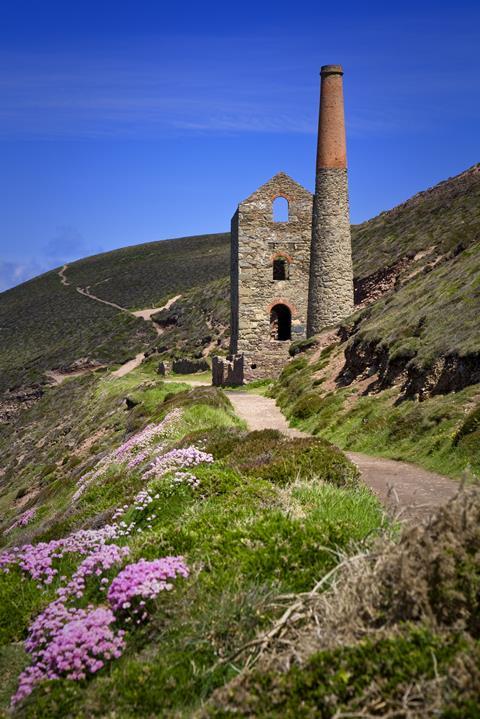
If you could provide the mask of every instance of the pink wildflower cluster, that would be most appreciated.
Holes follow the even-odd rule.
[[[51,584],[58,571],[53,566],[53,560],[62,558],[66,553],[76,553],[85,556],[94,552],[111,540],[116,538],[119,532],[118,525],[107,525],[100,529],[80,530],[64,538],[39,543],[35,545],[27,544],[9,549],[0,554],[0,570],[7,574],[11,565],[17,565],[35,580],[45,584]]]
[[[182,414],[181,410],[177,408],[171,412],[158,424],[150,424],[138,433],[130,438],[113,452],[114,459],[122,461],[125,459],[130,458],[132,454],[137,454],[139,450],[146,450],[150,448],[153,441],[159,437],[167,438],[171,436]]]
[[[214,461],[212,455],[197,449],[193,446],[181,449],[174,449],[161,456],[156,457],[149,466],[143,476],[146,479],[153,476],[160,477],[164,475],[168,472],[177,468],[181,469],[195,466],[201,463],[211,463]]]
[[[108,591],[107,598],[112,608],[116,611],[122,611],[134,616],[138,623],[148,617],[147,602],[154,599],[162,591],[171,589],[173,585],[168,581],[178,576],[188,577],[189,572],[183,557],[166,557],[151,561],[141,560],[134,564],[127,565],[112,582]]]
[[[151,455],[153,450],[152,446],[154,441],[160,437],[167,438],[171,436],[181,416],[181,410],[177,408],[171,412],[158,424],[150,424],[138,433],[134,435],[100,461],[95,470],[92,470],[81,476],[77,483],[77,489],[73,496],[73,501],[78,500],[90,485],[107,471],[110,466],[116,462],[127,462],[130,469],[138,465]]]
[[[119,547],[114,544],[101,546],[83,560],[67,585],[57,590],[57,595],[64,601],[70,596],[81,598],[84,594],[86,579],[91,576],[101,577],[103,573],[116,564],[120,564],[129,554],[129,547]]]
[[[4,533],[8,533],[19,527],[23,527],[29,524],[35,516],[37,510],[36,508],[32,508],[27,510],[23,513],[20,516]]]
[[[91,605],[86,609],[67,609],[59,599],[51,604],[33,623],[25,644],[26,650],[32,655],[33,663],[20,674],[18,690],[12,698],[12,705],[16,705],[30,694],[36,685],[45,679],[57,679],[63,677],[75,680],[83,679],[87,674],[96,672],[103,667],[104,661],[121,656],[124,648],[124,634],[123,630],[115,631],[111,626],[116,618],[110,609],[101,607],[95,608]]]

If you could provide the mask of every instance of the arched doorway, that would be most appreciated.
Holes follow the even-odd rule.
[[[288,306],[281,304],[277,304],[272,307],[270,314],[270,335],[272,339],[279,341],[286,341],[291,340],[291,312]]]

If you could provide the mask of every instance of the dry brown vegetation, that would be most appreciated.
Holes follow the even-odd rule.
[[[244,647],[244,670],[228,686],[217,691],[202,716],[228,716],[371,717],[415,718],[439,716],[477,717],[480,682],[479,658],[480,614],[480,489],[476,487],[461,490],[455,498],[421,526],[405,528],[399,541],[388,537],[376,542],[371,551],[347,557],[310,592],[276,598],[286,606],[281,619],[259,638]],[[365,683],[361,674],[351,673],[360,653],[363,662],[356,668],[371,677]],[[327,674],[325,659],[335,668],[336,673]],[[330,590],[322,592],[328,579],[333,582]],[[319,677],[319,667],[326,673]]]

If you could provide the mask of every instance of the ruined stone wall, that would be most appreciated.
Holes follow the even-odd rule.
[[[239,311],[239,259],[238,254],[239,250],[238,241],[239,236],[238,227],[239,213],[237,209],[231,221],[231,265],[230,269],[231,287],[231,310],[230,333],[231,338],[230,345],[230,352],[233,356],[237,353],[238,333]]]
[[[312,212],[312,194],[283,173],[279,173],[240,204],[237,212],[232,221],[232,337],[231,354],[243,353],[245,357],[244,371],[246,380],[278,375],[288,359],[289,341],[279,341],[271,338],[270,313],[274,304],[285,304],[290,308],[292,317],[292,340],[304,338],[306,334]],[[274,222],[272,210],[275,197],[284,197],[289,203],[289,222]],[[273,280],[273,261],[279,255],[289,261],[289,279]]]

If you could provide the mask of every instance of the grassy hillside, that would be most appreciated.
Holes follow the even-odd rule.
[[[338,381],[345,364],[345,344],[328,345],[319,355],[317,348],[299,356],[285,369],[273,390],[273,394],[292,425],[328,439],[344,449],[410,461],[442,474],[456,477],[480,475],[480,384],[472,385],[458,392],[431,396],[420,402],[406,399],[402,396],[400,386],[395,385],[388,389],[374,391],[371,387],[376,382],[375,375],[360,378],[343,387]]]
[[[18,675],[35,660],[35,649],[28,655],[21,642],[38,630],[37,614],[58,611],[53,604],[58,588],[65,591],[63,603],[83,623],[83,612],[103,611],[110,603],[102,589],[114,581],[124,567],[129,571],[141,571],[142,560],[162,562],[164,557],[182,557],[189,575],[171,580],[172,589],[146,601],[139,615],[134,613],[138,599],[117,609],[111,631],[123,647],[116,660],[101,655],[104,664],[77,682],[61,669],[57,680],[40,683],[17,704],[16,715],[29,717],[104,716],[112,712],[121,717],[190,715],[211,692],[234,676],[236,663],[228,659],[282,612],[274,597],[307,590],[338,564],[340,552],[349,551],[352,541],[363,544],[379,533],[384,521],[377,500],[358,483],[356,470],[338,449],[319,439],[286,439],[274,431],[247,433],[223,394],[212,388],[188,389],[185,385],[161,383],[155,376],[153,359],[124,378],[115,378],[107,373],[68,380],[16,418],[13,432],[0,434],[3,473],[0,482],[3,552],[0,563],[9,573],[0,572],[0,669],[3,677],[0,706],[5,709],[18,686]],[[12,545],[33,544],[23,550],[26,561],[19,567]],[[84,583],[71,594],[74,577],[85,576]],[[49,576],[44,560],[51,555],[55,573]],[[109,537],[98,545],[98,537],[107,530]],[[125,403],[126,395],[136,404],[129,410]],[[159,471],[149,472],[155,457]],[[51,628],[43,638],[51,646]]]
[[[51,272],[0,295],[0,364],[2,368],[0,390],[43,382],[46,371],[61,366],[67,367],[80,358],[86,357],[102,364],[120,362],[149,347],[155,338],[150,325],[106,305],[95,303],[76,292],[76,287],[88,288],[96,296],[131,310],[159,306],[170,296],[199,288],[198,301],[211,303],[209,291],[201,291],[209,284],[229,275],[229,234],[225,233],[157,242],[125,248],[71,263],[65,272],[69,286],[62,285],[56,273]],[[463,337],[470,332],[471,319],[476,310],[476,287],[474,277],[470,289],[472,296],[462,296],[461,278],[462,264],[470,255],[464,255],[456,269],[456,288],[440,279],[436,287],[430,287],[434,278],[422,281],[423,273],[470,248],[480,237],[480,169],[477,165],[367,222],[352,228],[354,264],[358,293],[362,300],[377,288],[393,286],[395,281],[409,284],[417,272],[416,283],[397,314],[391,313],[388,327],[376,321],[384,311],[381,304],[365,331],[371,338],[402,333],[406,313],[407,327],[414,327],[408,338],[392,341],[392,349],[404,351],[413,345],[415,312],[428,319],[431,308],[436,318],[423,327],[422,353],[435,356],[451,331],[451,317],[463,302],[469,314],[459,331]],[[179,318],[179,324],[171,339],[174,346],[191,355],[202,351],[212,342],[224,342],[227,307],[219,308],[223,298],[228,302],[225,283],[221,294],[217,285],[211,285],[217,302],[213,325],[208,316],[193,305],[193,295],[181,300],[173,310]],[[454,347],[463,351],[468,343],[461,337]],[[413,294],[413,310],[407,311]],[[439,303],[431,293],[444,298]],[[415,297],[426,297],[416,304]],[[451,300],[448,292],[457,292]],[[195,336],[190,345],[189,336]]]
[[[459,175],[444,181],[430,189],[419,193],[404,203],[365,222],[352,227],[354,267],[356,279],[361,279],[395,263],[403,257],[410,257],[414,268],[423,267],[426,263],[452,251],[459,245],[466,247],[480,238],[480,165],[477,164]],[[419,254],[424,255],[414,262],[414,257]]]
[[[247,433],[221,391],[158,381],[153,358],[127,376],[115,379],[108,371],[65,381],[14,420],[12,432],[0,431],[0,508],[2,516],[0,566],[0,715],[38,719],[106,717],[277,717],[400,716],[406,701],[411,718],[429,716],[476,719],[478,691],[478,568],[479,510],[478,491],[462,496],[425,528],[397,534],[371,493],[359,484],[356,469],[337,449],[321,438],[286,439],[273,430]]]
[[[77,360],[85,357],[100,363],[120,363],[151,345],[156,336],[152,325],[110,306],[96,302],[78,293],[76,287],[89,288],[93,294],[129,309],[158,306],[170,296],[226,275],[229,259],[228,234],[193,237],[135,246],[85,259],[68,266],[65,275],[69,285],[63,285],[57,273],[53,271],[0,294],[0,367],[0,393],[9,388],[45,382],[45,370],[68,366]]]
[[[95,295],[130,309],[139,309],[156,306],[163,299],[226,276],[229,271],[229,233],[223,233],[180,238],[132,246],[87,258],[71,264],[67,272],[68,279],[74,285],[84,287],[89,286]]]
[[[197,357],[213,352],[224,352],[228,351],[230,332],[230,285],[229,278],[213,281],[204,286],[192,289],[184,293],[179,301],[175,302],[173,306],[154,315],[152,319],[168,331],[157,341],[156,346],[160,353],[176,356],[191,355]]]
[[[64,287],[54,271],[0,294],[0,322],[2,341],[0,345],[0,392],[12,387],[45,382],[45,371],[71,363],[81,358],[87,357],[100,363],[123,362],[153,341],[155,337],[153,329],[143,321],[108,306],[97,303],[81,295],[72,287]]]
[[[291,423],[311,431],[314,437],[289,439],[272,430],[248,432],[221,390],[160,381],[156,371],[158,353],[121,379],[105,368],[51,388],[0,431],[0,714],[35,719],[110,717],[321,717],[362,716],[461,719],[478,719],[480,491],[469,488],[423,527],[402,530],[383,514],[376,498],[359,483],[358,472],[337,446],[412,460],[451,475],[480,473],[480,382],[477,377],[480,334],[478,330],[480,250],[476,233],[478,168],[473,169],[354,230],[355,264],[369,303],[369,278],[388,269],[381,279],[383,295],[337,328],[293,349],[298,352],[272,390]],[[75,262],[65,271],[66,287],[54,271],[0,296],[1,328],[9,340],[0,350],[7,372],[2,384],[40,382],[46,370],[84,357],[111,364],[153,346],[162,354],[201,355],[214,348],[224,349],[228,319],[228,235],[149,244]],[[166,331],[159,338],[150,323],[78,294],[76,286],[129,309],[158,306],[179,292],[183,298],[154,318]]]
[[[480,332],[478,321],[480,310],[480,239],[460,251],[447,256],[430,271],[418,273],[396,291],[387,295],[355,316],[347,323],[346,330],[351,336],[347,351],[347,372],[350,379],[368,370],[379,373],[379,386],[386,387],[400,380],[407,396],[457,390],[480,381]]]

